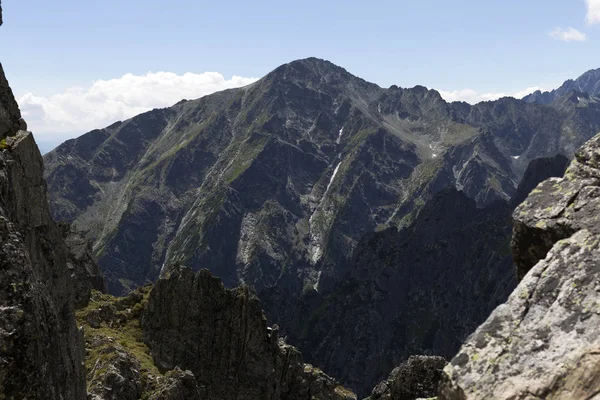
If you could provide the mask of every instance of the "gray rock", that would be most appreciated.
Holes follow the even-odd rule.
[[[446,369],[440,399],[488,399],[492,398],[513,399],[590,399],[600,391],[599,381],[600,365],[597,353],[600,343],[600,280],[600,225],[599,221],[600,135],[584,145],[568,169],[564,178],[554,178],[542,183],[514,213],[515,227],[513,250],[522,281],[506,303],[496,309],[486,322],[475,331]]]
[[[195,274],[188,268],[172,266],[151,291],[142,321],[145,341],[151,350],[156,365],[163,370],[170,370],[178,367],[192,371],[197,383],[204,386],[204,395],[209,399],[276,399],[299,400],[303,399],[328,400],[356,399],[354,395],[318,369],[304,363],[299,352],[279,339],[276,328],[268,328],[258,300],[249,288],[244,286],[231,290],[225,288],[219,279],[214,277],[204,269]]]
[[[101,273],[98,265],[93,255],[91,242],[79,233],[72,229],[70,225],[66,223],[59,223],[63,238],[69,251],[68,267],[72,274],[75,286],[74,290],[75,296],[75,308],[81,308],[87,306],[92,290],[97,290],[105,293],[107,290],[104,278]]]
[[[105,347],[101,350],[98,359],[89,373],[89,378],[90,383],[88,387],[89,394],[93,400],[138,400],[142,394],[143,388],[140,371],[140,365],[137,359],[133,356],[124,348],[116,343]]]
[[[447,363],[445,359],[441,357],[421,356],[411,356],[407,362],[396,368],[392,372],[389,378],[375,387],[370,397],[364,400],[413,400],[421,398],[430,398],[436,396],[442,375],[442,371]]]
[[[167,372],[161,385],[154,394],[149,397],[149,400],[201,400],[207,398],[202,395],[202,390],[198,385],[196,380],[192,372],[188,370],[184,371],[176,367],[174,370]]]
[[[74,295],[71,274],[67,266],[68,252],[60,233],[49,213],[42,173],[42,159],[30,133],[19,131],[10,150],[0,150],[0,270],[0,397],[15,398],[86,399],[85,374],[83,363],[83,344],[81,335],[76,326],[73,313]]]

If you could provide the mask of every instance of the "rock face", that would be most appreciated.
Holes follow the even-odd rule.
[[[53,216],[72,223],[92,241],[111,293],[118,294],[158,278],[162,266],[180,261],[196,270],[207,266],[231,288],[243,282],[261,290],[283,286],[296,296],[306,287],[342,279],[356,247],[365,235],[386,227],[406,226],[430,197],[443,188],[457,188],[482,207],[511,198],[530,160],[562,153],[569,156],[600,129],[600,105],[593,99],[586,100],[585,106],[562,97],[546,107],[508,98],[472,106],[462,103],[446,103],[437,92],[421,87],[402,89],[395,86],[385,89],[365,81],[328,62],[312,58],[285,64],[254,84],[155,110],[68,141],[45,156]]]
[[[389,375],[393,368],[415,354],[441,355],[451,359],[464,340],[498,305],[505,301],[516,285],[516,275],[510,252],[510,210],[504,201],[491,208],[477,209],[475,202],[452,188],[440,193],[424,206],[413,224],[398,232],[394,227],[368,236],[358,245],[348,275],[329,292],[319,292],[312,287],[307,288],[294,314],[286,314],[285,307],[269,316],[272,321],[282,321],[291,342],[298,346],[308,361],[320,366],[352,388],[360,396],[366,396],[377,383]],[[267,303],[284,304],[291,297],[282,291],[268,293]]]
[[[243,286],[233,290],[225,289],[220,280],[214,277],[204,269],[195,274],[188,268],[175,266],[168,270],[164,279],[160,279],[151,291],[143,320],[144,339],[151,350],[156,365],[163,370],[170,370],[178,367],[189,369],[199,384],[204,387],[204,399],[318,399],[355,399],[354,395],[318,369],[303,363],[299,352],[278,338],[277,328],[268,328],[258,300],[247,287]]]
[[[75,286],[74,291],[76,308],[85,307],[89,300],[92,290],[97,290],[102,292],[106,292],[106,287],[105,282],[98,265],[95,260],[92,253],[91,242],[75,231],[71,229],[70,225],[66,223],[59,223],[59,227],[61,231],[64,241],[69,251],[68,267],[74,279]]]
[[[600,209],[600,135],[584,145],[568,169],[564,178],[550,179],[539,185],[521,206],[514,212],[515,228],[513,251],[522,280],[505,305],[498,307],[486,322],[475,331],[445,371],[446,377],[439,399],[488,399],[492,398],[529,399],[589,399],[599,392],[600,386],[597,378],[600,371],[598,355],[600,316],[600,285],[598,278],[600,271],[600,227],[597,216]]]
[[[535,189],[538,184],[547,179],[553,177],[562,177],[569,164],[570,160],[566,156],[559,154],[554,157],[534,159],[529,165],[515,193],[509,202],[511,209],[514,209],[524,202],[530,193]]]
[[[143,390],[140,372],[141,367],[137,359],[120,345],[116,344],[111,344],[101,350],[98,360],[90,372],[90,379],[91,383],[89,388],[91,399],[96,400],[136,400],[140,399]]]
[[[396,368],[392,372],[389,378],[375,387],[370,397],[364,400],[413,400],[421,398],[431,398],[437,395],[439,385],[442,375],[442,371],[446,364],[446,360],[441,357],[411,356],[407,362]]]
[[[149,397],[150,400],[201,400],[206,399],[202,395],[194,376],[190,371],[183,371],[178,368],[176,368],[165,375],[165,381],[155,394]]]

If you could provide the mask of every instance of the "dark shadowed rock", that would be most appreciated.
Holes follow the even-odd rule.
[[[77,330],[73,314],[74,294],[70,271],[67,264],[69,255],[59,230],[50,216],[42,174],[42,161],[41,156],[30,133],[21,131],[12,133],[10,150],[0,150],[0,327],[0,397],[9,398],[86,399],[81,333]]]
[[[105,347],[100,351],[98,360],[89,373],[91,383],[88,388],[92,400],[138,400],[141,396],[143,387],[141,382],[140,367],[138,360],[119,344],[114,343]],[[111,340],[106,338],[107,341]]]
[[[515,229],[513,249],[522,281],[505,304],[497,308],[487,321],[476,330],[445,370],[445,378],[439,398],[456,400],[501,398],[512,399],[592,399],[600,390],[600,359],[598,355],[600,327],[600,224],[598,218],[600,210],[600,135],[582,146],[563,178],[552,178],[539,185],[527,199],[514,213]]]
[[[478,209],[475,202],[456,190],[449,190],[440,193],[424,206],[412,225],[400,231],[392,228],[367,236],[358,246],[348,274],[331,292],[322,292],[309,287],[292,320],[283,324],[294,328],[288,334],[292,342],[298,345],[309,362],[319,365],[355,390],[359,396],[366,396],[378,382],[387,377],[394,368],[415,354],[438,355],[451,358],[466,338],[490,313],[495,307],[505,301],[516,285],[515,271],[510,252],[510,208],[502,201],[492,208]],[[283,292],[276,297],[277,302],[286,302],[286,296]],[[272,321],[278,321],[276,314]]]
[[[303,363],[299,352],[278,338],[277,328],[268,328],[258,300],[248,287],[243,286],[233,290],[225,289],[220,280],[204,269],[195,274],[188,268],[172,266],[151,291],[143,318],[143,329],[145,341],[151,350],[156,365],[164,371],[177,367],[190,370],[199,384],[205,387],[206,398],[225,399],[318,399],[355,399],[354,395],[318,369]]]
[[[102,292],[106,292],[106,287],[104,279],[96,262],[92,253],[91,242],[77,232],[71,229],[70,225],[66,223],[58,223],[59,227],[66,245],[69,251],[68,267],[72,274],[75,286],[74,291],[76,308],[85,307],[89,300],[92,290],[97,290]]]
[[[445,359],[441,357],[421,356],[411,356],[407,362],[394,369],[388,379],[382,382],[375,387],[370,397],[364,400],[415,400],[421,398],[427,398],[436,397],[444,368],[447,363]]]

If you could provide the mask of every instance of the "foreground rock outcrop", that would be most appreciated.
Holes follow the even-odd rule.
[[[578,152],[563,178],[553,178],[541,183],[514,213],[513,251],[519,274],[523,279],[505,304],[497,308],[487,321],[472,335],[445,371],[446,376],[439,399],[591,399],[600,392],[600,232],[600,134],[588,142]]]
[[[93,290],[88,306],[77,311],[78,324],[83,327],[85,334],[87,379],[87,390],[92,400],[135,400],[142,399],[165,400],[205,400],[200,387],[190,371],[183,371],[177,367],[168,371],[161,371],[155,366],[148,347],[142,340],[141,315],[152,287],[143,287],[123,298],[118,298]]]
[[[411,356],[409,360],[393,370],[389,378],[375,387],[370,397],[364,400],[414,400],[420,398],[429,398],[433,397],[437,394],[438,388],[442,375],[442,371],[446,364],[446,360],[441,357],[429,356]]]
[[[156,285],[143,287],[123,298],[118,298],[93,290],[89,304],[77,312],[78,323],[84,328],[85,334],[88,391],[94,400],[132,400],[143,399],[166,400],[254,399],[293,400],[351,400],[357,397],[317,368],[303,363],[301,353],[278,337],[277,327],[269,328],[257,298],[245,285],[233,290],[224,288],[220,280],[204,270],[195,274],[188,268],[173,266]]]
[[[206,399],[298,399],[332,400],[355,399],[354,395],[317,368],[303,363],[301,354],[293,347],[286,344],[278,336],[277,327],[269,328],[257,298],[246,285],[233,290],[225,289],[220,280],[204,269],[195,274],[188,268],[173,266],[167,273],[165,278],[158,281],[149,296],[147,307],[143,317],[144,340],[150,348],[155,362],[160,370],[169,370],[178,367],[190,370],[198,382],[204,386]]]

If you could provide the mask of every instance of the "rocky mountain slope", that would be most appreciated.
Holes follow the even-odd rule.
[[[357,397],[317,368],[303,363],[301,354],[278,337],[277,327],[268,327],[257,298],[246,285],[232,290],[224,288],[220,281],[204,269],[195,274],[189,268],[172,265],[154,287],[145,287],[123,298],[118,298],[94,292],[92,302],[78,313],[78,320],[86,332],[88,376],[88,388],[93,398],[104,399],[136,400],[141,398],[182,400],[187,399],[280,399],[351,400]]]
[[[285,287],[296,294],[311,285],[323,289],[343,276],[354,249],[364,235],[386,227],[407,225],[431,194],[449,186],[463,191],[481,207],[512,196],[530,160],[559,153],[569,155],[600,129],[600,105],[592,98],[583,105],[566,96],[545,107],[508,98],[472,106],[462,103],[447,104],[437,92],[422,87],[382,89],[324,60],[306,59],[284,65],[248,87],[220,92],[194,101],[183,101],[170,108],[155,110],[68,141],[44,157],[53,213],[58,220],[68,221],[95,241],[94,248],[111,292],[117,294],[157,278],[163,265],[179,261],[195,269],[207,266],[230,287],[244,281],[258,288]]]
[[[283,325],[290,341],[298,346],[309,361],[320,366],[347,384],[360,395],[365,395],[396,366],[414,354],[433,354],[451,358],[469,334],[488,317],[494,308],[505,301],[516,285],[515,269],[510,252],[511,216],[514,206],[502,201],[483,209],[477,208],[475,202],[454,189],[447,189],[437,194],[425,204],[413,223],[401,231],[391,228],[366,236],[358,245],[346,276],[328,292],[307,288],[294,306],[289,293],[277,288],[263,291],[262,295],[272,320]],[[568,161],[562,156],[531,161],[515,197],[551,176],[562,176]]]
[[[528,177],[525,171],[530,162],[543,156],[570,155],[586,140],[600,130],[600,103],[587,94],[568,93],[545,106],[508,98],[472,106],[462,103],[445,103],[437,92],[420,87],[383,89],[323,60],[307,59],[283,65],[255,84],[152,111],[67,142],[45,157],[54,216],[70,222],[95,242],[93,248],[114,295],[156,279],[164,265],[180,261],[196,270],[206,267],[231,288],[242,282],[255,287],[269,316],[312,363],[322,366],[362,395],[411,354],[453,355],[467,335],[510,293],[516,282],[509,250],[511,211],[547,166],[541,162]]]
[[[600,391],[598,354],[600,317],[599,275],[600,243],[598,218],[600,185],[600,136],[596,136],[578,151],[564,178],[552,178],[539,185],[513,215],[515,222],[512,247],[519,274],[523,279],[506,304],[498,307],[485,323],[472,335],[445,370],[446,378],[439,399],[587,399],[596,398]]]
[[[529,103],[549,104],[561,97],[573,92],[587,93],[589,95],[596,97],[600,96],[600,69],[594,69],[586,72],[578,78],[574,80],[570,79],[563,83],[560,87],[549,92],[545,92],[537,91],[524,97],[523,100]]]

